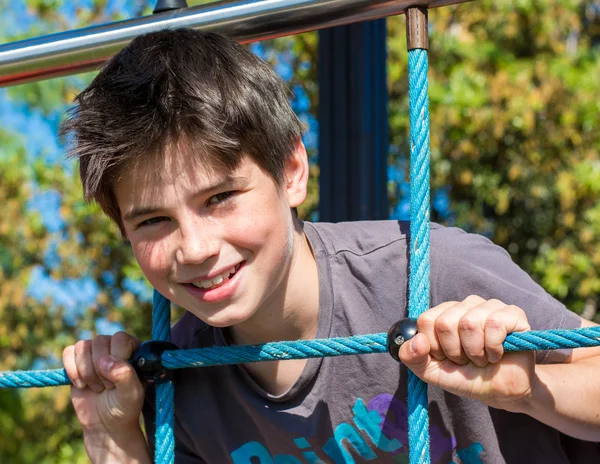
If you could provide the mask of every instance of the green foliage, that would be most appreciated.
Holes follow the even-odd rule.
[[[149,338],[151,310],[148,305],[136,301],[129,292],[124,292],[118,301],[111,301],[109,288],[104,288],[94,305],[80,310],[73,324],[72,318],[65,318],[67,308],[54,305],[50,299],[41,303],[29,295],[27,289],[36,284],[29,279],[34,269],[40,267],[55,280],[89,275],[102,285],[102,273],[108,271],[114,274],[117,288],[121,288],[125,277],[136,278],[130,250],[123,242],[115,226],[100,214],[97,207],[82,203],[80,187],[74,173],[68,173],[60,168],[52,168],[38,162],[28,166],[23,147],[2,133],[0,137],[0,171],[2,175],[0,186],[0,203],[4,206],[0,221],[0,280],[2,284],[0,297],[0,370],[28,369],[41,360],[50,368],[60,367],[62,349],[78,339],[83,329],[95,333],[95,321],[100,317],[121,323],[141,337]],[[0,462],[36,463],[41,462],[77,462],[81,457],[80,432],[70,407],[69,388],[34,390],[0,391],[0,403],[11,404],[11,409],[2,407],[0,415]],[[38,213],[26,208],[34,187],[43,190],[53,188],[63,192],[62,216],[66,219],[66,229],[59,234],[47,232]],[[62,265],[49,267],[44,257],[52,241],[60,241],[57,253]]]
[[[101,318],[121,324],[141,338],[150,338],[151,309],[148,303],[138,302],[123,286],[125,278],[139,280],[140,276],[129,248],[123,241],[116,227],[101,214],[97,206],[84,204],[76,172],[61,165],[50,166],[40,159],[31,162],[32,155],[25,152],[26,138],[0,130],[0,203],[3,207],[0,224],[0,370],[62,367],[61,358],[63,348],[79,339],[86,331],[92,335],[96,333],[96,321]],[[0,463],[32,463],[87,463],[79,428],[70,403],[69,387],[46,389],[0,390]],[[72,309],[55,304],[50,297],[40,303],[29,294],[28,289],[37,284],[30,279],[37,268],[55,280],[90,276],[102,289],[95,303],[74,313]],[[6,93],[13,101],[26,103],[30,109],[51,116],[67,107],[78,90],[73,85],[83,86],[93,77],[89,74],[67,79],[56,79],[9,88]],[[62,194],[60,213],[66,224],[64,230],[53,232],[47,230],[39,214],[26,206],[34,193],[56,190]],[[57,15],[55,2],[28,1],[28,9],[40,19],[26,35],[33,36],[56,31],[67,26],[66,20]],[[107,21],[103,13],[107,2],[97,2],[94,10],[81,12],[79,27],[89,22]],[[49,265],[44,258],[53,243],[58,243],[56,254],[61,265]],[[103,276],[107,272],[112,274],[115,284],[111,287],[105,286]],[[112,296],[113,288],[120,289],[120,296],[116,301]],[[3,40],[16,40],[24,37],[10,37]]]
[[[509,2],[484,1],[430,11],[430,97],[432,165],[432,188],[450,186],[451,207],[454,212],[452,223],[472,231],[484,234],[508,250],[515,261],[531,274],[552,294],[576,312],[597,304],[596,296],[600,291],[600,154],[600,50],[589,45],[599,30],[600,18],[584,20],[583,13],[593,2],[524,0]],[[394,142],[407,154],[408,126],[405,41],[403,17],[389,20],[390,37],[391,129]]]

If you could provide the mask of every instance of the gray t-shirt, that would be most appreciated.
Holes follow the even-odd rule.
[[[176,463],[295,464],[380,462],[385,463],[408,463],[407,412],[407,370],[386,353],[328,358],[310,359],[297,382],[281,396],[270,395],[257,385],[242,366],[222,366],[179,370],[175,372]],[[393,221],[330,224],[305,222],[303,226],[318,264],[320,304],[317,338],[338,337],[387,331],[396,321],[407,316],[408,224]],[[573,439],[525,415],[509,413],[429,387],[431,464],[524,463],[533,464],[600,463],[600,450],[597,444]],[[460,301],[473,293],[487,299],[496,298],[524,309],[534,330],[573,328],[580,326],[580,319],[551,297],[511,261],[507,253],[483,237],[433,224],[431,232],[431,306],[453,300]],[[173,341],[182,349],[226,344],[222,331],[205,324],[187,312],[173,329]],[[149,433],[153,433],[153,392],[149,389],[145,411]],[[556,362],[567,352],[547,352],[537,354],[537,362]]]

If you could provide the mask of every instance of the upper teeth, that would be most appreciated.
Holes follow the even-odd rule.
[[[236,268],[235,266],[218,275],[211,279],[196,281],[191,284],[197,287],[207,289],[219,285],[230,278],[232,274],[236,273]]]

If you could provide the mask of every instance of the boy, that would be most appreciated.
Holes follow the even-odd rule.
[[[139,37],[112,59],[80,97],[62,132],[74,134],[72,154],[79,158],[85,197],[96,200],[121,229],[147,279],[159,292],[188,311],[173,329],[173,341],[181,348],[332,337],[385,331],[407,312],[407,224],[390,221],[316,225],[297,220],[293,210],[305,199],[309,164],[300,138],[303,128],[289,106],[284,85],[268,66],[235,42],[212,34],[177,29]],[[419,334],[401,348],[403,367],[386,355],[297,360],[176,371],[176,463],[300,463],[407,462],[406,365],[429,384],[432,463],[600,462],[599,349],[503,354],[501,344],[508,332],[590,325],[556,302],[511,262],[507,254],[482,237],[432,225],[431,310],[419,317]],[[138,423],[145,391],[127,361],[140,341],[120,332],[65,348],[63,363],[73,383],[72,401],[83,428],[86,449],[92,462],[150,462],[152,457]],[[152,390],[148,389],[144,418],[151,434],[153,429]]]

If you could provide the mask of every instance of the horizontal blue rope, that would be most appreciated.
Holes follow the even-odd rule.
[[[387,333],[375,334],[336,338],[296,341],[272,342],[259,345],[217,346],[202,348],[170,351],[163,354],[163,365],[169,369],[196,367],[204,367],[262,361],[285,360],[387,352]],[[509,334],[502,346],[508,352],[600,346],[600,327],[584,328],[582,329],[534,331]]]
[[[163,353],[163,365],[169,369],[196,367],[205,367],[221,365],[263,361],[301,359],[387,352],[386,341],[387,333],[378,333],[350,337],[267,343],[258,345],[221,346],[193,349],[167,351]],[[600,346],[600,327],[580,328],[582,329],[534,331],[509,334],[503,344],[505,352],[561,349]],[[0,388],[25,388],[70,385],[70,381],[64,369],[51,370],[11,371],[0,373]]]
[[[0,388],[22,388],[43,387],[71,385],[71,383],[66,373],[65,369],[58,369],[54,370],[40,370],[18,371],[9,371],[0,373]]]

